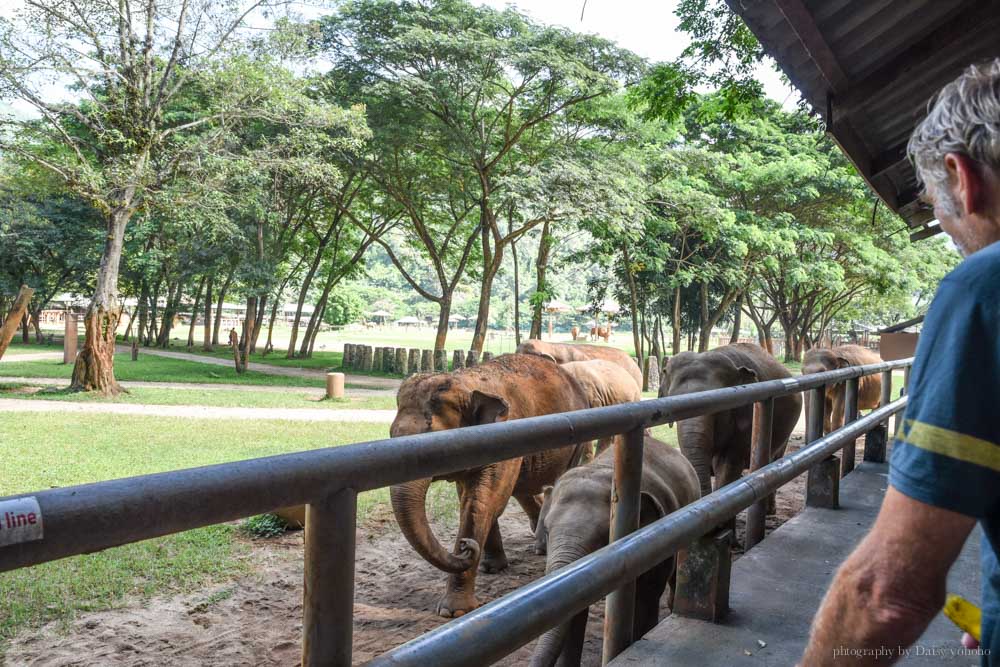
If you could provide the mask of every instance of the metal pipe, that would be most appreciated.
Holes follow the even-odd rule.
[[[881,377],[881,393],[879,406],[883,406],[889,404],[892,400],[891,396],[892,382],[892,370],[883,370]],[[889,420],[887,418],[884,423],[888,433]]]
[[[845,413],[845,417],[844,421],[845,425],[850,424],[858,418],[858,402],[859,378],[852,378],[846,382],[844,406]],[[845,476],[855,468],[856,458],[856,441],[853,440],[845,445],[841,455],[841,477]]]
[[[906,365],[910,359],[835,370],[831,372],[625,404],[270,457],[22,494],[14,497],[35,496],[45,524],[45,539],[0,548],[0,572],[254,515],[281,507],[303,505],[337,488],[352,488],[359,492],[421,478],[443,475],[545,450],[613,436],[628,431],[716,412]]]
[[[806,427],[806,444],[814,442],[823,436],[824,426],[825,398],[825,386],[820,386],[810,390],[807,404]]]
[[[755,472],[769,463],[770,455],[770,444],[773,427],[774,398],[754,404],[753,435],[750,472]],[[763,539],[765,534],[768,498],[755,503],[748,508],[745,535],[745,551],[749,550]]]
[[[356,493],[350,488],[339,490],[316,502],[307,505],[304,552],[303,631],[302,667],[350,667],[352,660],[356,514]]]
[[[577,613],[627,581],[635,578],[713,527],[727,520],[752,503],[765,497],[815,464],[829,456],[850,440],[858,437],[892,414],[904,408],[907,400],[903,397],[802,449],[786,456],[698,501],[636,532],[476,610],[441,626],[367,663],[371,667],[405,666],[474,667],[494,662],[514,651],[545,631]]]
[[[612,489],[612,509],[610,542],[616,542],[639,529],[640,511],[640,494],[645,430],[637,427],[616,441],[615,448],[614,475]],[[636,580],[630,580],[608,595],[606,602],[602,664],[606,664],[632,644],[636,587]]]

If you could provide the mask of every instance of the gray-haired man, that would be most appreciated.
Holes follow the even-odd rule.
[[[890,485],[874,527],[839,570],[815,619],[802,665],[853,664],[886,664],[917,640],[944,604],[946,576],[977,520],[983,527],[983,665],[1000,664],[1000,567],[997,556],[1000,545],[1000,420],[997,390],[1000,379],[1000,225],[1000,59],[968,70],[940,92],[929,114],[913,134],[908,148],[939,222],[967,258],[941,284],[928,313],[917,352],[902,436],[894,444],[890,467]],[[851,649],[851,657],[843,658],[843,648]]]

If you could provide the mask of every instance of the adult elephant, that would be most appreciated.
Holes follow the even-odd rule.
[[[579,383],[587,398],[590,407],[595,408],[640,401],[642,396],[631,375],[619,365],[603,359],[594,359],[586,361],[575,361],[561,364],[561,367]],[[597,452],[599,455],[614,442],[614,438],[605,438],[598,441]],[[588,446],[582,460],[587,461],[593,458],[593,451]]]
[[[518,353],[550,357],[560,364],[578,361],[601,359],[615,363],[629,373],[641,391],[643,378],[641,370],[633,358],[621,349],[597,345],[552,343],[534,339],[530,339],[520,344],[517,348]]]
[[[561,477],[553,489],[547,489],[535,541],[548,541],[546,573],[552,572],[608,544],[609,540],[614,456],[609,450],[589,464],[574,468]],[[679,451],[646,434],[644,439],[643,466],[641,481],[640,525],[645,526],[700,498],[698,478],[692,466]],[[585,609],[567,622],[545,633],[538,641],[531,660],[532,667],[567,666],[580,664],[589,610]],[[674,557],[670,556],[637,579],[633,627],[634,637],[640,638],[658,623],[660,598],[669,582],[672,596],[675,579]]]
[[[534,531],[540,510],[538,496],[574,463],[583,446],[566,446],[439,477],[422,479],[394,486],[389,491],[395,518],[407,540],[424,560],[449,574],[447,588],[437,606],[437,613],[446,617],[459,616],[476,608],[475,583],[477,566],[485,572],[497,572],[508,566],[497,521],[512,495],[526,511]],[[455,372],[416,375],[403,382],[397,394],[398,411],[390,429],[391,438],[587,408],[589,404],[581,387],[566,371],[549,360],[529,355],[503,355],[489,362]],[[460,499],[459,530],[454,552],[449,552],[433,534],[426,513],[426,495],[431,482],[438,480],[455,481]]]
[[[715,489],[720,488],[740,478],[743,470],[749,466],[753,417],[753,405],[741,407],[679,421],[677,425],[680,448],[698,473],[702,494],[706,495],[712,491],[711,476],[715,475]],[[662,373],[659,396],[673,396],[791,377],[787,369],[758,345],[741,343],[721,347],[703,353],[683,352],[672,357]],[[802,402],[798,393],[775,399],[769,460],[774,461],[784,455],[788,439],[800,416]]]
[[[865,347],[850,344],[829,348],[815,348],[807,351],[803,357],[802,374],[805,375],[831,371],[852,366],[880,363],[882,359],[879,354]],[[842,382],[826,387],[824,406],[824,432],[828,433],[843,426],[845,417],[845,401],[846,385]],[[858,408],[863,409],[870,409],[878,407],[881,397],[881,374],[878,373],[859,378],[858,397]]]

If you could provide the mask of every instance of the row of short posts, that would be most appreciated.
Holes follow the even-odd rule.
[[[459,350],[454,351],[449,370],[447,351],[443,349],[436,350],[387,347],[376,347],[350,343],[345,343],[342,366],[346,370],[355,370],[365,372],[379,372],[391,375],[406,376],[421,372],[445,372],[462,368],[476,366],[493,358],[493,353],[484,352],[481,360],[478,352],[471,350],[467,352]]]

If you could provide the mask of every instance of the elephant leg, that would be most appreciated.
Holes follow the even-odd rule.
[[[715,483],[713,491],[717,491],[727,485],[740,479],[744,466],[744,458],[738,448],[730,446],[724,455],[717,457],[714,463],[715,479]]]
[[[599,456],[610,447],[618,442],[619,438],[621,438],[624,436],[613,436],[615,437],[601,439],[597,441],[597,448],[596,455]]]
[[[579,667],[582,661],[583,647],[584,647],[589,609],[584,609],[571,619],[569,631],[561,653],[555,667]]]
[[[532,533],[536,532],[541,509],[543,496],[530,494],[516,494],[513,496],[528,517]]]
[[[633,624],[633,637],[636,641],[655,627],[659,620],[659,614],[660,600],[674,572],[674,558],[671,557],[640,576],[637,581],[634,619]]]
[[[835,409],[835,405],[831,398],[828,395],[825,399],[824,408],[824,434],[832,433],[833,429],[833,420]]]
[[[459,531],[456,543],[456,550],[459,540],[472,539],[485,551],[496,520],[505,507],[511,495],[521,463],[519,458],[489,466],[473,477],[458,482],[461,506]],[[447,618],[461,616],[479,606],[475,593],[475,584],[479,562],[475,562],[468,570],[449,575],[446,591],[438,603],[437,613]],[[499,546],[499,530],[496,535]],[[498,550],[502,554],[502,544]]]
[[[499,525],[497,520],[495,519],[486,539],[479,568],[482,572],[491,574],[499,572],[507,568],[509,563],[503,548],[502,539]]]

